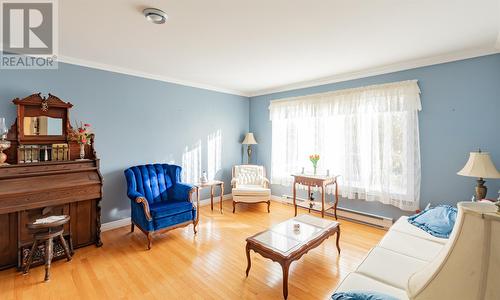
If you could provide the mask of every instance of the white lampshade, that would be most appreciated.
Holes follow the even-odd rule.
[[[245,136],[244,140],[243,140],[242,144],[247,145],[257,144],[257,142],[254,137],[253,133],[247,133]]]
[[[472,177],[485,178],[500,178],[500,173],[496,168],[490,157],[489,153],[485,152],[471,152],[468,160],[465,166],[457,174],[459,175]]]

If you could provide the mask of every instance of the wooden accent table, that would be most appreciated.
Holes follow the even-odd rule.
[[[215,187],[218,186],[220,187],[220,201],[219,205],[220,213],[223,213],[223,205],[224,185],[224,181],[213,180],[205,183],[199,183],[195,184],[195,185],[197,189],[197,194],[199,198],[199,191],[205,188],[210,188],[210,190],[211,210],[213,211],[214,193]]]
[[[264,257],[279,263],[282,267],[283,273],[283,296],[287,300],[288,292],[288,285],[289,267],[292,262],[299,259],[310,250],[318,246],[325,240],[336,233],[336,245],[339,255],[340,253],[339,241],[340,235],[340,224],[337,222],[323,219],[309,215],[304,214],[280,223],[265,231],[261,232],[246,239],[246,249],[247,263],[246,276],[248,276],[251,267],[250,250],[260,254]],[[301,229],[297,230],[294,229],[295,224],[299,224]]]
[[[325,211],[334,208],[334,214],[336,220],[337,218],[338,192],[338,187],[337,178],[340,176],[329,176],[315,175],[297,174],[293,174],[294,179],[293,188],[293,203],[295,211],[295,216],[297,216],[297,211],[296,188],[297,184],[304,185],[308,186],[308,198],[311,193],[311,187],[319,187],[321,190],[321,209],[316,209],[313,207],[301,206],[306,208],[315,210],[320,211],[323,219]],[[325,190],[328,185],[335,185],[335,203],[331,206],[325,206]]]

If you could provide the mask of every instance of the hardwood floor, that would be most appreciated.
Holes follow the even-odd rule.
[[[171,231],[155,237],[151,251],[146,250],[146,236],[138,230],[131,234],[129,226],[102,233],[104,245],[101,249],[92,246],[76,250],[73,261],[60,260],[52,263],[51,282],[43,283],[44,267],[35,267],[25,276],[13,269],[0,271],[0,299],[142,299],[146,297],[160,299],[282,299],[282,273],[279,265],[252,252],[252,268],[248,278],[245,277],[246,262],[245,251],[245,238],[293,216],[293,207],[272,201],[270,215],[266,211],[266,206],[238,206],[235,214],[231,213],[231,201],[225,201],[223,216],[215,208],[212,213],[209,206],[202,207],[198,234],[194,237],[192,226]],[[356,267],[367,253],[384,235],[385,231],[340,219],[342,231],[340,244],[342,253],[338,255],[335,246],[335,238],[330,238],[296,262],[292,263],[289,282],[289,299],[327,299],[332,293],[338,282]]]

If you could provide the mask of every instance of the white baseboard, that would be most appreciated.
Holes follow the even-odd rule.
[[[129,217],[125,218],[109,222],[101,224],[101,232],[102,232],[130,225],[131,223],[131,219],[132,218]],[[210,198],[200,200],[200,206],[205,206],[210,205]],[[223,201],[230,200],[232,199],[232,194],[225,194],[223,197]],[[214,204],[219,203],[220,197],[218,197],[220,196],[214,197]]]
[[[210,198],[206,198],[208,199],[204,199],[200,200],[200,206],[203,206],[210,205]],[[225,194],[223,197],[223,201],[227,200],[231,200],[232,198],[232,194]],[[214,204],[217,203],[219,203],[220,199],[220,196],[214,196]]]
[[[109,222],[101,224],[101,232],[102,232],[118,228],[130,225],[131,223],[131,219],[132,218],[128,217],[126,218],[125,218]]]
[[[359,222],[364,224],[376,226],[376,227],[389,228],[393,223],[393,219],[357,211],[352,210],[344,208],[338,207],[337,212],[338,217],[349,220]],[[288,198],[284,196],[280,197],[279,196],[271,195],[271,200],[278,202],[287,204],[292,205],[293,200]],[[325,213],[328,215],[333,215],[329,211]]]

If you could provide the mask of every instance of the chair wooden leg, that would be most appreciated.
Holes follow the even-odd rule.
[[[267,208],[269,214],[270,212],[270,200],[268,200],[267,203]]]
[[[152,246],[152,241],[153,237],[151,232],[149,232],[147,233],[148,245],[148,250],[150,250]]]
[[[235,212],[235,206],[236,202],[234,201],[232,202],[233,208],[233,215]]]
[[[29,272],[29,269],[31,265],[33,258],[35,250],[37,246],[38,242],[36,239],[33,243],[30,253],[28,257],[28,259],[23,273],[26,274]]]
[[[194,220],[193,222],[193,229],[195,236],[197,233],[197,229],[196,228],[197,224]]]
[[[48,238],[46,242],[45,249],[45,281],[49,281],[50,279],[50,272],[51,262],[53,254],[53,240],[52,238]]]
[[[134,224],[132,221],[131,226],[131,231],[133,234],[134,230]]]
[[[69,249],[65,239],[64,238],[62,234],[58,236],[62,245],[67,258],[67,261],[71,261],[72,257]]]

